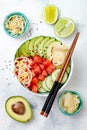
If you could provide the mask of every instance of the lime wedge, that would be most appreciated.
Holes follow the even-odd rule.
[[[62,18],[55,24],[54,29],[54,31],[57,36],[62,37],[67,37],[72,34],[75,28],[75,26],[73,20],[69,18]]]
[[[57,21],[58,15],[58,10],[56,6],[54,5],[46,5],[48,6],[44,7],[42,14],[42,17],[44,21],[48,24],[53,24]]]

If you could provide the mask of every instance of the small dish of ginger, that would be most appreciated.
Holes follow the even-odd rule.
[[[79,113],[82,108],[82,103],[83,105],[82,100],[81,96],[77,93],[78,92],[68,90],[63,92],[58,96],[58,106],[61,112],[62,112],[66,115],[75,115]]]

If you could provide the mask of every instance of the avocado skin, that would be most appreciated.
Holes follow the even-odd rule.
[[[12,96],[7,99],[5,103],[5,109],[7,113],[10,117],[16,121],[23,123],[25,123],[32,119],[33,115],[33,112],[29,102],[28,103],[27,99],[22,96],[18,96],[20,95],[16,96]],[[7,106],[7,102],[11,99],[13,98],[21,98],[25,100],[27,102],[29,107],[31,111],[31,115],[30,118],[24,121],[21,121],[12,117],[11,114],[8,113]],[[25,105],[25,107],[26,107],[26,106]]]

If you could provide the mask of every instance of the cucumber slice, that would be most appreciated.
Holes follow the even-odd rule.
[[[38,46],[42,41],[44,38],[43,36],[39,36],[35,42],[34,45],[34,53],[37,54],[38,54]]]
[[[38,56],[39,54],[42,58],[43,54],[43,47],[45,43],[49,40],[49,37],[45,37],[39,45],[38,43]]]
[[[42,93],[47,92],[42,86],[42,82],[40,81],[38,84],[39,87],[38,92]]]
[[[31,56],[34,56],[35,55],[34,50],[34,45],[36,41],[38,38],[39,37],[34,37],[34,38],[30,40],[29,47],[30,48],[28,48]]]
[[[56,79],[60,71],[60,69],[58,69],[54,71],[51,75],[51,76],[53,83]],[[65,72],[62,82],[62,84],[64,84],[68,78],[68,74],[69,73]]]
[[[47,87],[46,83],[46,79],[42,82],[42,86],[46,91],[50,91],[51,90]]]
[[[54,71],[51,75],[52,81],[55,81],[60,71],[60,69],[58,69]]]
[[[68,74],[69,73],[65,72],[62,82],[62,84],[64,84],[68,78]]]
[[[46,83],[47,87],[51,90],[54,82],[52,80],[51,76],[48,76],[46,79]]]
[[[42,88],[39,88],[38,92],[43,93],[47,92],[44,88],[40,87]]]

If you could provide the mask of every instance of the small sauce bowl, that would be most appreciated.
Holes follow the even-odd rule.
[[[61,93],[60,94],[58,97],[58,106],[60,111],[66,115],[71,116],[78,114],[82,108],[83,104],[83,102],[81,96],[79,95],[80,94],[74,91],[66,90],[68,91],[64,91]],[[60,102],[60,98],[61,99],[63,95],[67,94],[68,93],[69,93],[73,95],[76,95],[78,97],[79,101],[78,107],[77,108],[73,113],[69,113],[65,110],[64,109],[61,104]],[[68,101],[67,100],[67,102],[68,102]]]
[[[18,38],[22,36],[28,31],[29,27],[29,22],[27,18],[23,13],[19,12],[13,12],[9,14],[8,14],[5,19],[4,22],[4,29],[6,33],[10,36],[14,38]],[[18,27],[17,25],[18,23]]]

